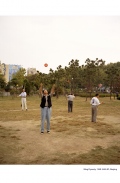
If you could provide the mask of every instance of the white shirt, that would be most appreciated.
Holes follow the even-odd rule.
[[[24,97],[22,98],[26,98],[26,94],[27,96],[26,92],[22,92],[19,96]]]
[[[100,103],[99,99],[97,97],[93,97],[90,102],[91,106],[92,105],[98,106]]]
[[[76,97],[73,95],[68,95],[68,97],[67,95],[68,101],[74,101],[72,100]]]

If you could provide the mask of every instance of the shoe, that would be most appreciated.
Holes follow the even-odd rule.
[[[44,134],[44,132],[41,132],[41,134]]]
[[[50,134],[50,131],[48,131],[46,132]]]

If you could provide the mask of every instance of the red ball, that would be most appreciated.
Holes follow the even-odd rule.
[[[48,67],[48,64],[46,63],[43,65],[46,67]]]

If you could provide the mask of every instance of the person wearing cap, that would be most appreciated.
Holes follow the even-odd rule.
[[[91,111],[92,115],[91,122],[96,122],[97,114],[98,106],[104,102],[101,102],[100,104],[99,98],[99,94],[98,93],[91,99],[90,103],[92,107]]]
[[[51,116],[52,104],[51,97],[54,92],[54,84],[51,90],[50,94],[49,95],[47,89],[42,90],[44,89],[42,89],[42,85],[41,83],[39,91],[41,95],[41,101],[40,105],[41,111],[41,134],[45,133],[44,132],[44,123],[46,119],[47,123],[47,133],[50,133],[50,120]]]
[[[23,111],[25,109],[27,112],[27,100],[26,102],[27,92],[26,94],[24,87],[23,90],[21,94],[19,95],[21,98],[21,105]]]

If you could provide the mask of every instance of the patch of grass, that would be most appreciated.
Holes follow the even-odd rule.
[[[20,131],[20,129],[16,129],[15,131]]]
[[[98,146],[97,147],[89,152],[90,153],[79,155],[76,157],[75,164],[80,164],[78,163],[85,164],[120,164],[120,146],[112,146],[106,149],[101,148],[103,147]]]
[[[0,137],[5,138],[7,137],[5,135],[1,135]]]
[[[44,157],[44,155],[39,156],[35,161],[31,161],[28,163],[33,164],[66,164],[71,164],[75,165],[75,164],[79,165],[88,164],[120,164],[120,146],[112,146],[106,149],[101,148],[103,147],[97,146],[96,148],[91,150],[90,152],[82,154],[70,153],[65,154],[63,153],[54,154],[53,157],[48,158]]]
[[[52,131],[53,130],[57,132],[64,132],[64,131],[68,132],[68,134],[72,133],[73,131],[76,132],[80,133],[81,131],[85,131],[83,132],[88,133],[88,136],[95,137],[99,135],[99,136],[101,135],[105,136],[103,135],[113,135],[120,134],[120,130],[119,128],[115,128],[112,126],[108,124],[102,123],[92,123],[87,121],[87,122],[82,121],[77,119],[75,120],[76,119],[71,120],[67,119],[62,120],[60,119],[57,123],[53,124],[51,124]],[[91,128],[91,133],[86,129]]]
[[[20,138],[16,137],[18,136],[13,135],[11,136],[10,137],[10,138],[18,140],[20,140]]]
[[[18,146],[19,142],[18,144],[19,137],[18,137],[15,135],[13,134],[15,133],[12,129],[3,127],[4,126],[1,126],[0,131],[0,164],[15,164],[18,160],[19,158],[16,156],[19,150]]]

